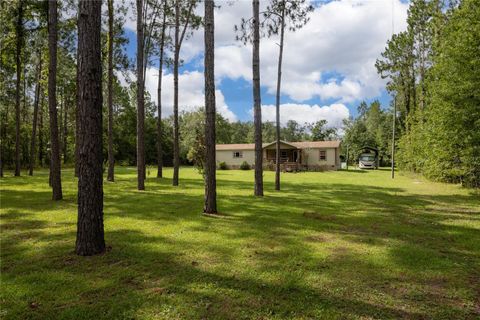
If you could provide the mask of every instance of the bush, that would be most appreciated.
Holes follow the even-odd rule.
[[[218,168],[221,170],[227,170],[227,166],[226,162],[221,162],[218,164]]]
[[[247,161],[243,161],[241,165],[240,164],[240,169],[243,170],[250,170],[251,168]]]

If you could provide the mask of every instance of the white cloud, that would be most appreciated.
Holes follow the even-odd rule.
[[[179,74],[179,112],[186,111],[191,111],[204,106],[204,74],[198,71],[186,71],[183,73]],[[173,114],[173,99],[174,95],[173,80],[173,73],[164,73],[162,80],[162,117],[167,117]],[[152,101],[156,104],[158,95],[158,68],[147,68],[145,80],[145,90],[149,92]],[[237,117],[229,108],[225,101],[223,93],[217,89],[216,92],[216,107],[218,112],[230,121],[236,121]],[[126,81],[119,72],[119,77],[122,84],[126,86]],[[130,71],[129,76],[133,79],[136,77]]]
[[[375,61],[384,49],[386,42],[391,36],[393,18],[396,32],[406,29],[406,17],[408,5],[400,0],[340,0],[324,3],[311,1],[318,7],[311,13],[309,23],[303,28],[294,33],[288,31],[285,36],[285,43],[282,82],[282,94],[299,103],[313,99],[335,101],[343,104],[376,97],[380,95],[386,83],[378,75],[374,66]],[[215,63],[217,83],[221,83],[222,79],[243,79],[251,83],[251,45],[245,46],[235,40],[234,25],[240,23],[241,16],[247,18],[252,15],[251,1],[218,1],[222,6],[215,11]],[[261,84],[269,94],[275,94],[277,77],[278,38],[263,38],[260,45],[261,65]],[[181,75],[182,86],[180,98],[187,106],[202,99],[200,80],[204,78],[195,70]],[[198,29],[182,46],[181,57],[187,63],[202,54],[203,48],[203,29]],[[135,22],[128,18],[126,27],[134,30]],[[203,3],[196,10],[198,15],[203,15]],[[131,5],[128,16],[132,16],[134,9]],[[166,88],[165,100],[171,99]],[[218,97],[220,102],[223,97],[220,91]],[[166,74],[165,83],[171,83]],[[265,6],[267,1],[262,1],[260,5]],[[392,12],[392,2],[395,8]],[[224,111],[228,113],[226,106]]]
[[[282,80],[282,93],[299,102],[314,98],[333,99],[346,103],[379,95],[385,83],[377,74],[374,65],[375,61],[383,50],[392,30],[392,1],[374,1],[344,0],[331,2],[321,5],[312,13],[310,22],[303,28],[294,33],[286,33],[285,38],[284,58]],[[216,52],[217,77],[237,78],[241,77],[250,82],[251,77],[251,47],[219,45]],[[262,85],[267,87],[268,93],[274,94],[276,89],[277,62],[278,52],[278,38],[261,40],[261,67]],[[406,29],[406,13],[408,5],[395,0],[393,18],[395,19],[396,31]],[[230,16],[229,12],[220,12],[219,16]],[[238,6],[243,7],[246,2],[240,1]],[[326,79],[322,75],[333,74]],[[234,10],[229,7],[224,10]]]
[[[308,123],[312,123],[324,119],[327,121],[329,127],[342,127],[342,120],[349,117],[349,109],[343,104],[339,103],[325,106],[302,104],[295,104],[289,103],[280,105],[280,121],[283,126],[290,120],[294,120],[301,124]],[[274,105],[262,105],[262,121],[275,121],[276,117],[276,110]]]

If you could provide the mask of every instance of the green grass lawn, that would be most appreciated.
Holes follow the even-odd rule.
[[[73,253],[76,231],[76,180],[71,169],[63,172],[64,201],[53,202],[48,184],[48,171],[36,172],[34,177],[7,177],[1,180],[1,319],[336,319],[480,319],[480,195],[455,185],[440,184],[400,175],[392,182],[388,170],[283,174],[282,192],[273,192],[273,172],[265,172],[265,198],[253,198],[253,171],[218,171],[218,206],[223,216],[215,218],[202,216],[203,198],[203,181],[193,168],[182,168],[180,187],[171,187],[171,170],[166,170],[166,179],[155,179],[155,169],[150,169],[145,192],[136,191],[136,172],[134,168],[116,168],[116,183],[104,183],[105,236],[109,252],[95,257],[78,257]]]

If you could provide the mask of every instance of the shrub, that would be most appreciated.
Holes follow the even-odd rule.
[[[250,170],[251,167],[250,166],[247,161],[243,161],[241,165],[240,164],[240,169],[243,170]]]
[[[227,166],[226,162],[222,162],[224,161],[220,162],[218,165],[218,168],[221,170],[227,170]]]

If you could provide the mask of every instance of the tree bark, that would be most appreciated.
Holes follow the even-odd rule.
[[[144,190],[145,188],[144,184],[145,176],[145,162],[144,129],[144,121],[145,117],[144,104],[144,69],[143,65],[144,61],[144,54],[143,50],[144,42],[143,10],[143,0],[136,0],[137,8],[137,179],[138,184],[137,186],[138,190]]]
[[[174,169],[172,183],[173,186],[178,186],[179,182],[179,134],[178,111],[178,80],[179,58],[180,45],[179,40],[179,33],[180,23],[179,25],[180,13],[179,0],[175,0],[175,35],[174,42],[175,40],[174,57],[174,104],[173,108],[174,114],[174,139],[173,152],[174,156],[173,161]]]
[[[42,92],[40,98],[41,100],[39,106],[39,123],[38,128],[39,126],[38,138],[39,142],[38,147],[38,156],[39,166],[42,167],[44,162],[44,156],[43,149],[44,151],[43,131],[43,127],[44,107],[44,98],[45,98],[43,93]]]
[[[57,119],[56,82],[57,54],[57,0],[49,0],[48,30],[49,56],[50,54],[48,81],[48,96],[50,121],[51,155],[50,159],[51,163],[51,172],[52,200],[58,200],[62,199],[61,173],[60,162],[59,144]]]
[[[276,161],[275,184],[275,190],[280,190],[280,102],[281,80],[282,68],[283,48],[284,44],[285,14],[285,4],[283,1],[283,6],[281,16],[280,44],[279,49],[278,71],[277,78],[276,104]]]
[[[37,72],[37,81],[35,90],[34,107],[32,130],[31,140],[29,166],[29,175],[32,176],[33,174],[33,170],[35,163],[35,155],[36,141],[37,127],[39,107],[40,93],[40,86],[42,67],[42,61],[41,50],[38,55],[39,57],[39,62]]]
[[[205,145],[206,149],[205,168],[205,196],[204,213],[213,214],[217,213],[216,196],[216,134],[215,129],[216,107],[215,90],[214,67],[214,0],[205,0],[204,33],[205,55],[204,59],[205,91]]]
[[[159,58],[159,74],[158,78],[157,101],[157,138],[157,178],[163,178],[163,159],[162,136],[162,100],[161,96],[162,92],[162,84],[164,52],[164,48],[166,27],[166,20],[167,0],[164,0],[164,4],[163,19],[161,35]]]
[[[107,180],[114,182],[114,165],[113,142],[113,22],[114,18],[113,5],[113,0],[108,0],[108,12],[109,18],[108,23],[109,27],[108,34],[108,103],[108,169]]]
[[[77,90],[76,104],[75,117],[76,118],[75,125],[75,156],[74,154],[75,160],[75,169],[74,176],[78,178],[79,172],[80,143],[81,139],[79,131],[80,131],[80,127],[79,120],[80,122],[79,108],[79,102],[78,87]],[[78,64],[77,62],[77,84],[79,83],[79,78],[78,80],[79,75]],[[78,53],[77,55],[77,60],[78,62]]]
[[[253,32],[253,45],[252,60],[253,82],[254,115],[254,123],[255,131],[254,135],[255,141],[255,179],[254,194],[257,196],[263,196],[263,159],[262,136],[262,127],[261,104],[260,81],[260,63],[259,52],[260,42],[259,23],[260,19],[259,10],[259,0],[253,0],[253,24],[254,28]]]
[[[79,5],[78,32],[78,45],[79,53],[78,57],[79,71],[77,90],[79,95],[78,103],[79,111],[79,133],[81,137],[81,142],[79,156],[78,208],[77,236],[76,241],[76,254],[84,256],[95,255],[105,251],[103,216],[103,194],[102,109],[102,75],[101,52],[101,1],[80,0]]]
[[[15,125],[15,169],[14,176],[20,176],[20,99],[21,77],[21,54],[23,42],[23,0],[18,1],[18,8],[16,26],[16,84]]]
[[[67,142],[68,134],[68,108],[69,102],[64,95],[63,99],[64,109],[63,121],[64,119],[63,126],[63,136],[62,134],[63,142],[63,149],[62,147],[63,152],[63,156],[64,164],[66,164],[68,160],[68,146]]]

